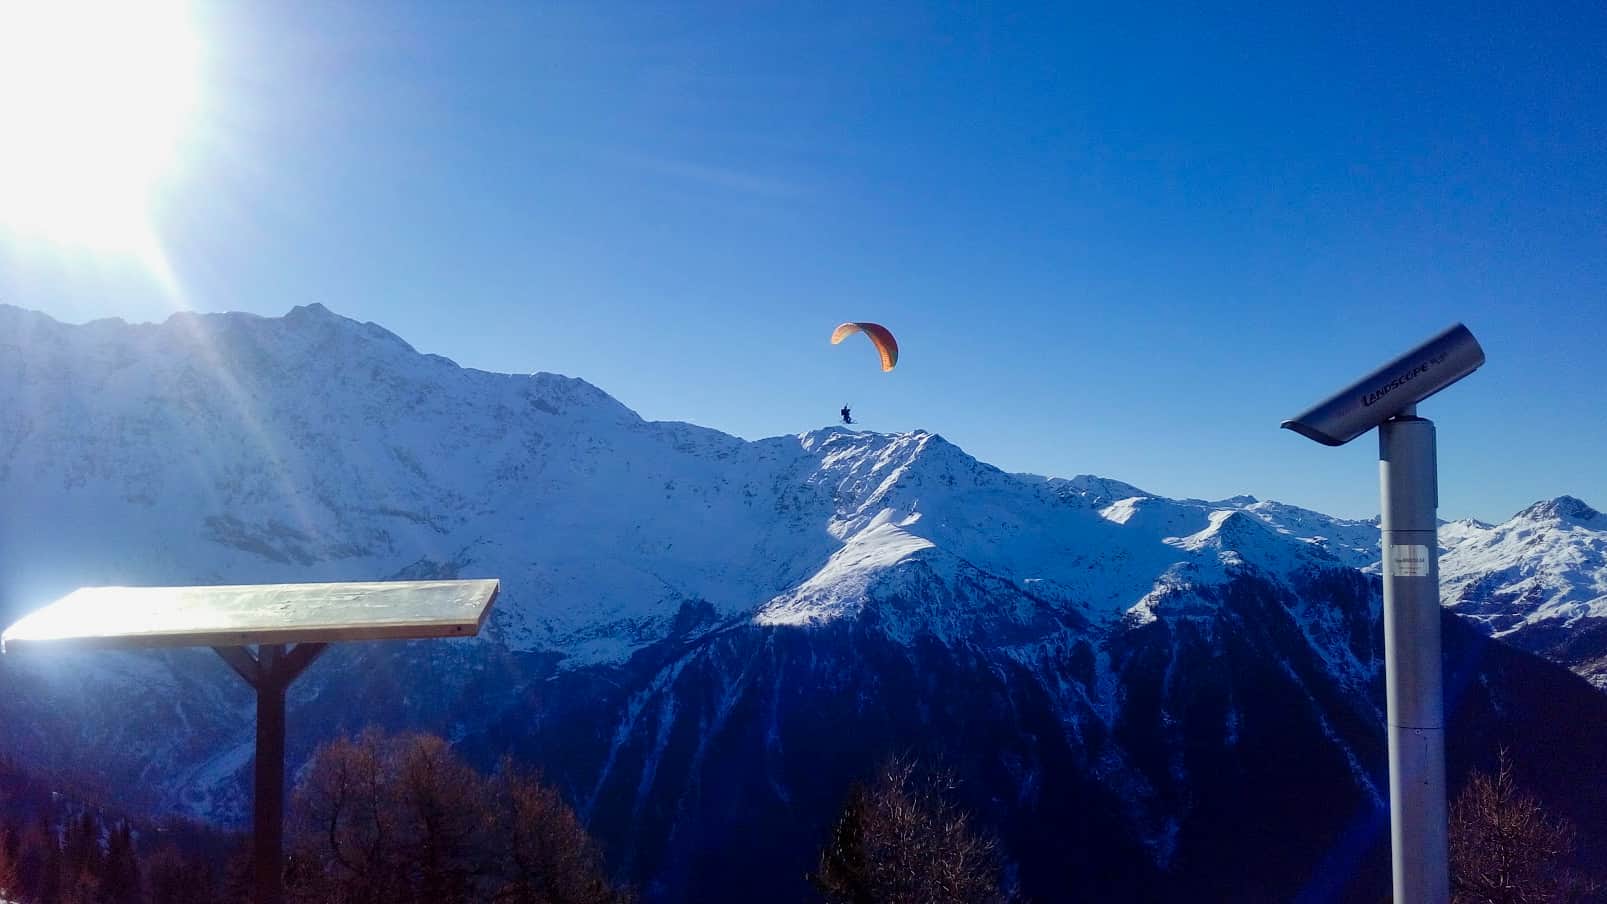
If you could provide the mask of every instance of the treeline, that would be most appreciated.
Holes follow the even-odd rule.
[[[228,900],[246,901],[249,862],[241,838],[183,822],[138,830],[128,819],[108,819],[90,807],[65,815],[70,806],[58,800],[56,807],[45,809],[21,826],[9,818],[0,824],[0,899],[25,904],[208,904]]]
[[[634,895],[609,879],[598,847],[556,789],[505,759],[491,776],[483,776],[459,758],[444,739],[427,735],[384,736],[373,731],[326,745],[317,752],[292,798],[287,893],[290,900],[322,904],[447,904],[451,902],[495,902],[499,904],[627,904]]]
[[[416,734],[390,736],[371,731],[319,747],[291,796],[287,829],[286,895],[289,901],[311,904],[631,904],[633,893],[609,878],[600,849],[556,789],[506,759],[487,777],[469,766],[439,737]],[[22,904],[203,904],[252,901],[249,839],[186,823],[140,828],[125,820],[107,820],[94,808],[68,805],[33,786],[27,796],[40,810],[22,830],[0,821],[0,898]],[[824,900],[846,904],[1003,904],[1017,899],[1001,889],[999,849],[951,802],[952,778],[920,771],[911,759],[885,762],[872,781],[855,787],[809,879]]]
[[[871,783],[855,785],[809,880],[828,904],[1010,904],[1021,899],[1001,882],[1001,858],[996,844],[973,827],[968,816],[953,803],[952,778],[940,773],[922,772],[912,760],[894,759],[884,763]],[[1518,785],[1510,755],[1502,749],[1493,772],[1474,771],[1448,810],[1452,904],[1582,904],[1607,900],[1607,882],[1575,865],[1581,848],[1576,828],[1567,820],[1547,812],[1540,802]]]
[[[285,885],[289,901],[311,904],[631,904],[633,892],[609,879],[600,849],[556,789],[507,759],[488,777],[469,767],[440,737],[412,734],[392,737],[372,731],[325,745],[316,752],[291,798]],[[207,904],[252,901],[249,840],[184,822],[144,827],[53,796],[0,761],[0,899],[21,904]],[[1005,881],[1000,849],[954,802],[953,779],[894,758],[851,791],[807,880],[829,904],[1011,904],[1021,899]],[[1494,773],[1475,773],[1451,807],[1452,895],[1457,902],[1497,904],[1596,901],[1603,884],[1571,868],[1579,842],[1571,825],[1551,815],[1518,787],[1504,751]],[[16,814],[29,806],[35,815],[19,825]]]
[[[370,732],[324,745],[315,754],[291,798],[287,828],[286,894],[289,901],[329,904],[630,904],[632,892],[609,879],[600,850],[557,790],[506,760],[491,777],[480,774],[457,757],[442,738],[424,735],[389,736]],[[213,904],[253,900],[250,839],[189,824],[138,825],[42,790],[41,784],[0,763],[0,900],[25,904]]]
[[[144,904],[148,901],[211,902],[228,899],[223,892],[225,870],[242,844],[240,837],[176,819],[159,824],[134,822],[90,805],[72,782],[58,778],[48,781],[28,772],[9,759],[0,759],[0,898],[22,904]]]

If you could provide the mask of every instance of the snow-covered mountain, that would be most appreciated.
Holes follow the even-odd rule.
[[[569,791],[619,864],[656,900],[792,898],[846,785],[887,752],[915,749],[951,765],[965,778],[971,805],[1000,831],[1023,886],[1048,901],[1073,890],[1110,900],[1177,888],[1228,899],[1336,895],[1382,882],[1378,838],[1383,743],[1377,581],[1358,569],[1376,560],[1377,526],[1245,497],[1216,501],[1162,499],[1110,478],[1007,475],[930,432],[886,435],[832,428],[751,442],[687,424],[647,422],[587,382],[549,374],[507,375],[468,370],[315,305],[279,317],[177,314],[161,325],[66,324],[0,305],[0,614],[9,618],[76,585],[496,576],[504,588],[486,633],[476,641],[345,645],[330,652],[292,689],[292,757],[334,732],[371,723],[442,731],[484,762],[510,751],[538,763]],[[64,771],[109,775],[116,795],[148,807],[237,819],[250,755],[251,712],[245,691],[209,652],[0,658],[0,751]],[[1607,699],[1561,671],[1483,641],[1451,619],[1447,630],[1463,727],[1452,739],[1453,768],[1464,769],[1499,738],[1563,775],[1585,763],[1578,738],[1533,715],[1532,693],[1607,739]],[[1589,831],[1607,818],[1607,786],[1554,795]],[[1452,555],[1491,529],[1470,525]]]
[[[1462,521],[1441,529],[1441,543],[1447,548],[1441,560],[1442,602],[1457,613],[1477,623],[1493,636],[1566,665],[1607,690],[1607,517],[1575,497],[1563,496],[1534,504],[1498,526]]]
[[[1244,496],[1220,502],[1162,500],[1119,482],[1088,477],[1049,480],[999,472],[929,432],[890,436],[830,429],[751,443],[687,424],[646,422],[594,387],[556,375],[511,376],[463,369],[440,357],[421,355],[379,326],[354,324],[314,304],[276,320],[240,315],[176,315],[160,327],[105,321],[74,328],[16,308],[0,309],[0,479],[8,498],[0,555],[6,601],[15,606],[43,601],[70,584],[99,581],[309,580],[364,575],[494,573],[505,581],[494,629],[510,649],[561,653],[569,666],[617,661],[666,635],[682,603],[707,603],[721,617],[753,612],[760,622],[816,622],[836,616],[879,576],[912,559],[966,564],[1101,623],[1140,605],[1171,570],[1203,570],[1217,576],[1249,563],[1280,572],[1303,562],[1363,562],[1366,526]],[[1223,547],[1223,531],[1246,541]]]

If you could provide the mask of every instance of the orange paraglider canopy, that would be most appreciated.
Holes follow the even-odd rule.
[[[890,331],[882,325],[869,322],[848,322],[840,325],[835,329],[831,337],[831,342],[836,345],[855,332],[863,332],[875,346],[881,357],[882,371],[891,371],[897,363],[899,351],[897,343]]]

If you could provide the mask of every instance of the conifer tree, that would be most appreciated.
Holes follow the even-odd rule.
[[[214,904],[219,901],[211,871],[193,857],[187,856],[174,845],[166,843],[150,856],[145,865],[148,900],[154,904]]]
[[[97,814],[92,809],[86,809],[78,816],[67,819],[63,834],[62,851],[64,878],[70,884],[78,882],[81,877],[92,877],[100,873],[102,856],[101,839],[101,825]]]
[[[63,861],[61,846],[54,826],[47,815],[42,815],[38,824],[24,842],[25,858],[31,868],[33,882],[24,884],[31,899],[30,904],[61,904]]]
[[[19,897],[22,891],[20,884],[20,875],[17,862],[20,849],[20,844],[16,832],[8,825],[0,825],[0,897],[13,898]]]
[[[108,832],[101,876],[99,904],[140,904],[141,896],[140,869],[131,826],[125,819]]]

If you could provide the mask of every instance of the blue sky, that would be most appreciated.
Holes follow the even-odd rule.
[[[755,438],[827,425],[846,400],[871,430],[932,429],[1006,470],[1114,476],[1166,495],[1220,497],[1246,492],[1346,515],[1369,516],[1378,508],[1373,440],[1330,451],[1276,427],[1281,419],[1453,321],[1467,322],[1490,356],[1486,368],[1424,407],[1440,426],[1442,516],[1502,519],[1534,500],[1567,492],[1607,507],[1602,346],[1607,343],[1607,17],[1599,3],[1554,3],[1534,11],[1479,4],[1415,11],[1402,4],[1202,9],[860,4],[804,10],[801,4],[214,4],[194,9],[205,53],[198,125],[158,198],[153,217],[175,277],[169,288],[130,261],[0,232],[0,299],[68,319],[161,319],[176,306],[277,314],[309,301],[388,327],[420,348],[484,370],[561,372],[589,379],[649,418],[687,420]],[[868,344],[827,345],[832,326],[850,318],[881,321],[898,333],[905,355],[894,374],[880,374]]]

